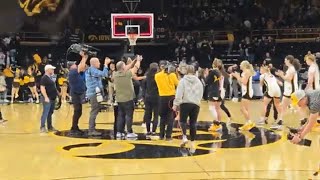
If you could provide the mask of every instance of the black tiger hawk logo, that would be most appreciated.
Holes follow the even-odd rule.
[[[47,9],[49,11],[54,12],[59,4],[61,0],[19,0],[19,4],[20,6],[24,11],[27,15],[28,16],[32,16],[36,14],[40,14],[44,9]]]

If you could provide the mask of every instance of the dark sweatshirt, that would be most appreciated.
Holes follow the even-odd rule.
[[[148,73],[147,71],[146,78],[146,89],[145,93],[146,93],[145,95],[146,99],[154,100],[158,100],[159,94],[157,85],[155,79],[156,70],[152,70],[152,68]]]

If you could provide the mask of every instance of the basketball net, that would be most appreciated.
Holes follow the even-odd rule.
[[[138,34],[128,34],[128,38],[130,46],[135,46],[136,44],[136,42],[138,38]]]

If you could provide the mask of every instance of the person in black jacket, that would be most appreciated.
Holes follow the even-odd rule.
[[[156,133],[156,129],[158,124],[159,110],[159,94],[156,82],[155,81],[155,75],[158,71],[159,67],[157,63],[151,63],[149,69],[149,70],[146,75],[146,81],[145,100],[145,107],[144,122],[146,122],[147,134],[148,135],[155,135]],[[152,116],[153,113],[152,132],[150,130]]]

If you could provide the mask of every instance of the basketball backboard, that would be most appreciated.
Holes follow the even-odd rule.
[[[132,13],[122,14],[115,13],[111,14],[111,32],[112,38],[119,39],[126,39],[128,38],[130,34],[137,34],[139,39],[142,38],[146,39],[155,37],[154,36],[154,17],[152,13]]]

